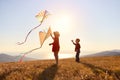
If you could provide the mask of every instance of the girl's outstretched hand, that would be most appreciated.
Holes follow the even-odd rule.
[[[53,44],[51,43],[50,43],[49,46]]]

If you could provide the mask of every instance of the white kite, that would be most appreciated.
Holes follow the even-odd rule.
[[[46,34],[46,32],[41,32],[40,30],[39,34],[40,42],[41,48],[44,42],[52,33],[50,26],[48,30]]]
[[[38,13],[35,17],[39,20],[40,23],[42,23],[44,19],[48,17],[49,14],[47,10],[43,11],[42,11]]]
[[[20,58],[19,62],[21,62],[25,56],[25,55],[34,51],[41,48],[46,39],[51,35],[49,34],[53,34],[52,33],[50,26],[47,32],[44,32],[40,31],[39,33],[40,43],[40,47],[36,48],[33,49],[27,52],[21,54],[23,54],[24,55]],[[41,26],[42,22],[43,24],[44,19],[48,17],[48,15],[49,15],[47,10],[43,11],[42,11],[38,13],[35,17],[40,21],[40,24],[29,31],[26,37],[25,36],[25,40],[22,42],[18,42],[18,45],[24,44],[27,40],[28,37],[31,32],[40,26]]]
[[[40,24],[39,25],[35,27],[30,30],[25,38],[26,39],[22,42],[19,42],[16,44],[20,45],[24,44],[27,40],[28,37],[32,31],[39,27],[40,27],[43,22],[45,18],[47,18],[49,14],[47,10],[43,11],[40,11],[35,17],[39,20]]]

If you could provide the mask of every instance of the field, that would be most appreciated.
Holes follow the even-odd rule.
[[[63,59],[59,60],[59,64],[57,65],[55,65],[55,61],[53,60],[39,60],[35,61],[19,62],[1,63],[0,64],[0,80],[120,80],[120,56],[111,56],[107,57],[95,57],[81,58],[81,62],[80,63],[76,63],[74,59]]]

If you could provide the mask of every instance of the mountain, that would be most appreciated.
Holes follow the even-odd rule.
[[[116,49],[111,51],[117,52],[120,52],[120,50]]]
[[[0,56],[0,62],[15,62],[19,60],[21,56],[14,56],[8,55],[4,53],[1,53]],[[30,60],[34,60],[35,59],[31,58],[26,57],[22,60],[26,61]]]
[[[106,51],[95,53],[96,54],[87,55],[88,57],[99,56],[120,56],[120,50],[113,50],[111,51]]]

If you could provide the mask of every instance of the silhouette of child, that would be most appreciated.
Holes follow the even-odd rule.
[[[54,32],[54,38],[51,33],[51,36],[54,41],[53,42],[53,43],[48,44],[51,45],[52,45],[52,52],[54,53],[55,61],[56,59],[56,64],[58,64],[58,55],[60,47],[59,42],[59,36],[60,36],[59,32],[55,31],[57,32]]]
[[[76,62],[80,62],[79,56],[80,54],[80,49],[81,47],[79,41],[80,43],[80,39],[78,37],[75,41],[75,42],[72,40],[71,39],[72,42],[75,46],[76,58]]]

